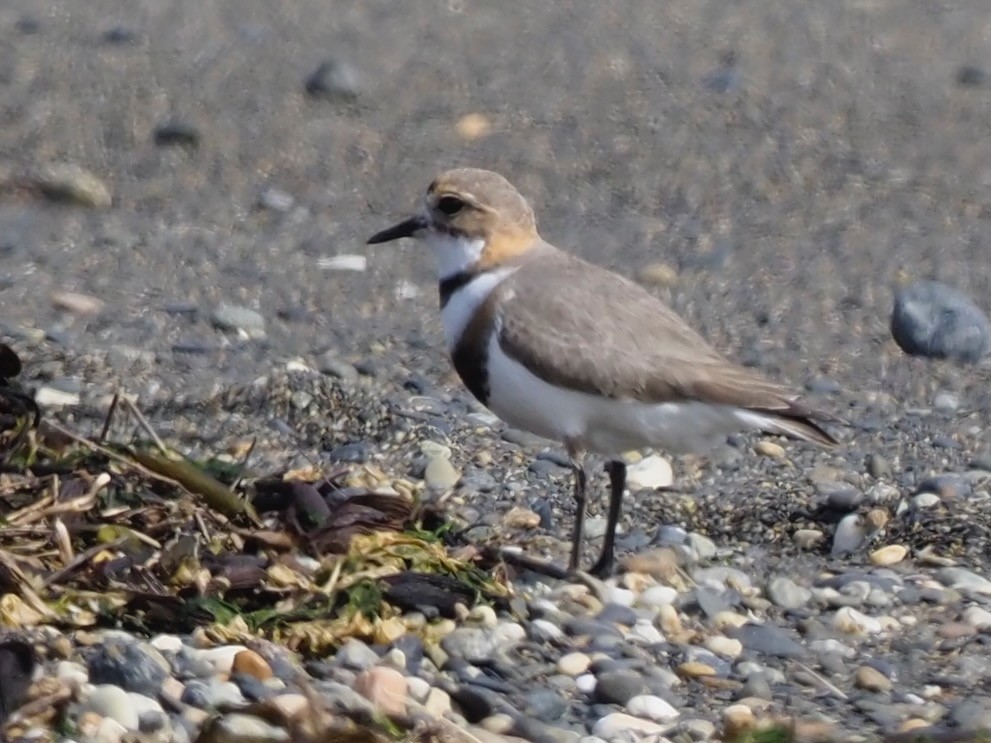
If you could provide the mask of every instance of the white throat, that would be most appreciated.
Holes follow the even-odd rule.
[[[434,254],[438,277],[442,280],[469,270],[478,262],[486,243],[483,239],[473,239],[430,230],[424,236],[425,241]]]

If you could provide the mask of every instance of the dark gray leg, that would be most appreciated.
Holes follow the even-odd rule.
[[[569,563],[569,571],[574,571],[579,567],[584,528],[584,520],[586,512],[586,499],[587,475],[584,465],[583,457],[572,456],[572,465],[574,480],[575,517],[572,535],[572,545]]]
[[[607,518],[607,526],[601,554],[598,560],[589,571],[593,575],[602,578],[608,577],[613,571],[614,561],[615,534],[619,519],[626,481],[626,464],[619,460],[612,460],[606,463],[606,468],[610,481],[610,495]]]

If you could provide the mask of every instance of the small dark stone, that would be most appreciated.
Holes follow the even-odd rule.
[[[551,462],[564,469],[571,470],[572,466],[569,458],[565,452],[552,449],[538,453],[535,458],[538,460]]]
[[[975,363],[983,358],[991,346],[991,324],[983,311],[966,295],[942,283],[933,281],[918,281],[896,292],[890,327],[893,338],[907,355],[946,359],[966,363]]]
[[[622,633],[612,624],[582,617],[572,617],[564,621],[561,628],[564,632],[571,636],[586,636],[599,637],[603,636],[622,637]]]
[[[186,683],[180,700],[185,704],[190,705],[199,709],[208,709],[212,706],[213,695],[206,683],[198,679],[192,679]]]
[[[140,34],[135,30],[126,26],[119,25],[110,28],[103,32],[101,38],[104,43],[118,45],[135,44],[140,41]]]
[[[948,436],[942,435],[933,437],[932,442],[932,446],[937,449],[960,450],[962,447],[959,442]]]
[[[31,16],[22,16],[15,24],[15,28],[21,33],[25,35],[35,35],[41,32],[42,27],[40,22],[38,19]]]
[[[7,720],[10,714],[19,708],[26,699],[28,690],[32,682],[32,677],[37,661],[33,646],[20,640],[8,640],[0,644],[0,724]]]
[[[626,670],[605,671],[598,676],[594,694],[595,701],[600,703],[625,705],[630,699],[646,691],[646,687],[640,674]]]
[[[97,647],[88,661],[89,674],[91,683],[100,684],[113,684],[125,690],[147,695],[156,698],[163,682],[168,675],[169,665],[158,652],[137,642],[109,641]]]
[[[492,714],[493,708],[488,695],[483,690],[467,685],[462,685],[448,692],[450,697],[458,706],[465,719],[473,724],[478,722]]]
[[[805,385],[806,390],[813,394],[836,394],[842,391],[842,385],[836,380],[824,377],[817,377],[806,380]]]
[[[146,734],[152,734],[164,729],[169,720],[163,712],[156,710],[147,710],[139,714],[139,732]]]
[[[412,634],[404,634],[398,638],[392,643],[392,647],[403,652],[406,659],[406,666],[409,671],[414,674],[418,672],[422,663],[424,656],[424,647],[420,638]]]
[[[563,470],[559,465],[551,461],[539,459],[534,459],[528,467],[528,471],[539,478],[543,478],[560,475]]]
[[[336,100],[351,101],[357,98],[359,87],[359,79],[356,70],[347,63],[334,59],[322,62],[318,67],[306,80],[305,87],[307,94],[313,97],[321,97]]]
[[[863,493],[854,487],[841,483],[831,483],[829,488],[825,483],[819,487],[821,492],[827,496],[827,508],[843,513],[848,513],[855,510],[860,506],[864,499]]]
[[[550,531],[554,529],[553,508],[549,499],[540,499],[531,502],[530,507],[540,518],[540,528]]]
[[[212,353],[217,350],[215,345],[206,342],[190,341],[180,341],[172,345],[172,352],[182,354],[203,355]]]
[[[185,315],[195,318],[199,313],[199,308],[196,304],[189,302],[173,302],[163,306],[162,311],[168,314],[175,315]]]
[[[201,140],[201,134],[198,128],[190,123],[176,119],[156,127],[153,135],[155,144],[159,146],[183,146],[197,149]]]
[[[263,682],[248,674],[239,673],[231,675],[231,681],[237,685],[241,692],[247,700],[254,702],[262,701],[276,695],[275,690],[268,686]]]
[[[965,87],[978,87],[984,85],[987,80],[987,74],[982,68],[972,65],[962,65],[957,69],[955,78],[958,85]]]
[[[360,442],[356,442],[338,446],[330,450],[327,454],[327,458],[331,461],[339,463],[362,463],[369,460],[371,453],[371,449],[368,444]]]

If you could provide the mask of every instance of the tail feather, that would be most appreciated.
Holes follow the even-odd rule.
[[[740,410],[737,415],[748,425],[765,432],[783,435],[794,439],[816,443],[825,446],[835,446],[840,442],[820,424],[824,422],[845,425],[844,421],[819,411],[796,408],[783,411],[755,410]]]

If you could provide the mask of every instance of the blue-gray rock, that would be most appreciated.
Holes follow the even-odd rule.
[[[622,625],[633,626],[636,622],[638,618],[637,614],[632,608],[611,602],[604,605],[600,612],[596,616],[596,620],[603,622],[609,622]]]
[[[568,701],[558,693],[550,689],[535,689],[525,694],[523,713],[542,722],[549,723],[555,722],[561,718],[569,707]]]
[[[599,703],[624,705],[635,696],[646,692],[646,686],[640,674],[629,670],[617,670],[613,671],[606,671],[598,675],[594,695],[595,701]]]
[[[109,641],[97,647],[88,660],[89,679],[91,683],[113,685],[125,690],[141,693],[156,699],[162,684],[170,670],[169,664],[159,652],[149,645],[135,642]]]
[[[186,684],[181,699],[183,703],[205,710],[212,710],[220,708],[236,708],[244,706],[247,702],[236,684],[215,679],[208,682],[193,679]]]
[[[379,661],[379,655],[362,641],[351,638],[336,653],[334,659],[336,663],[355,670],[364,670],[373,666]]]
[[[906,354],[917,356],[946,359],[966,363],[974,363],[982,359],[991,348],[991,323],[984,312],[966,295],[942,283],[933,281],[918,281],[896,292],[890,327],[893,338]]]
[[[738,628],[729,630],[726,634],[739,640],[747,650],[763,655],[786,658],[791,657],[802,657],[807,654],[807,650],[790,636],[786,631],[776,626],[764,624],[745,624]]]
[[[987,730],[991,725],[991,699],[985,696],[975,696],[964,699],[952,707],[947,718],[958,728],[967,731]]]

